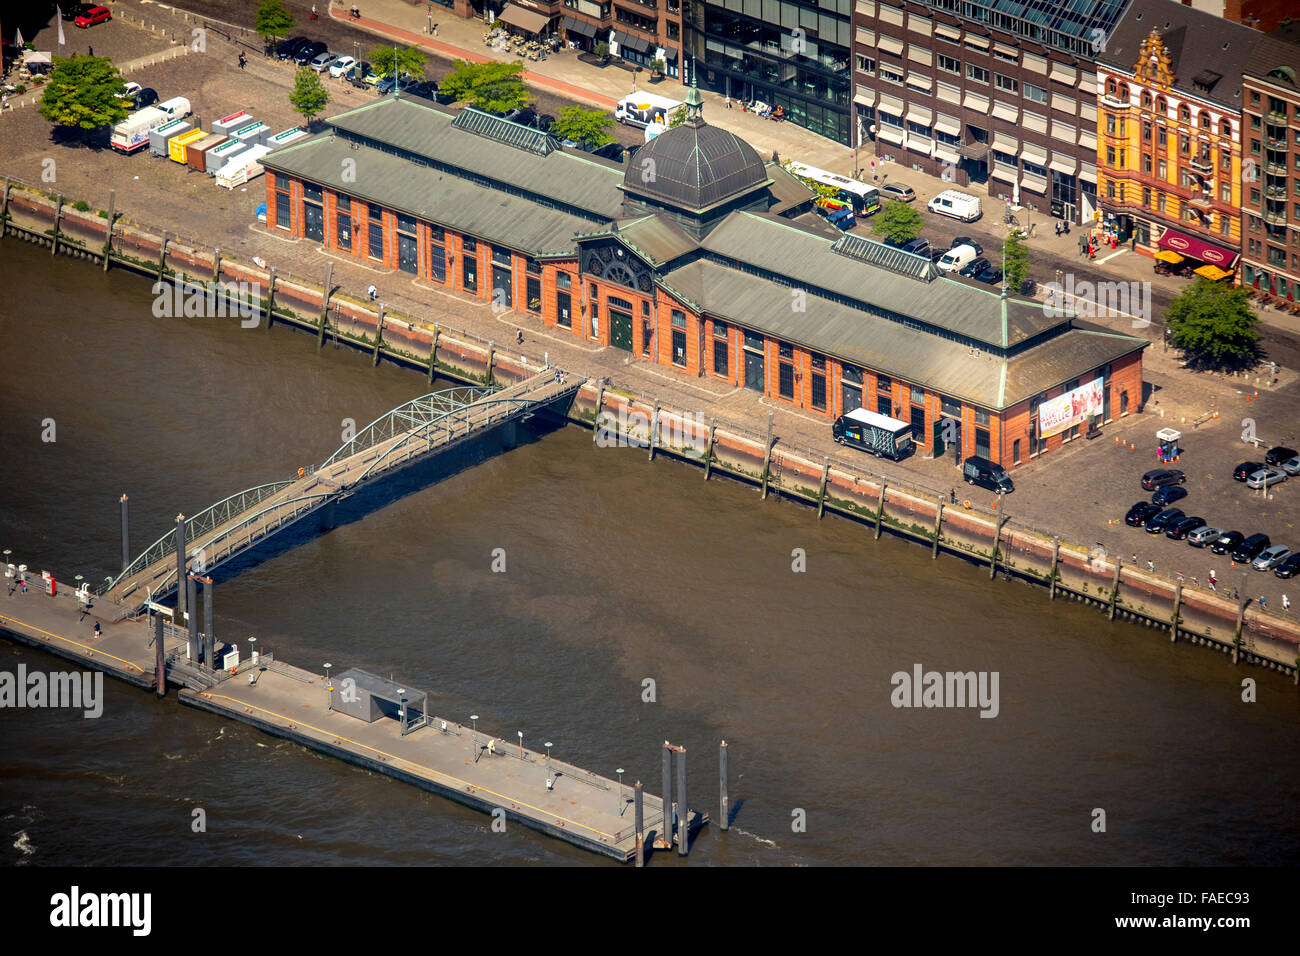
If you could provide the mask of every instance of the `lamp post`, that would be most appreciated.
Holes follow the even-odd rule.
[[[517,735],[519,740],[520,756],[521,762],[524,758],[523,741],[523,732],[518,730]]]
[[[621,778],[625,770],[621,766],[615,770],[618,776],[619,794],[619,803],[620,813],[621,815],[624,805],[624,799]]]
[[[332,710],[332,692],[333,688],[330,679],[330,671],[332,667],[331,663],[327,662],[324,664],[325,674],[325,680],[327,695],[327,710]]]
[[[249,636],[250,657],[251,663],[255,666],[258,662],[258,656],[255,645],[257,640],[255,636]]]

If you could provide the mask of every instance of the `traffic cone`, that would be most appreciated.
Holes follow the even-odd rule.
[[[1252,399],[1251,395],[1247,395],[1246,400],[1248,404]]]

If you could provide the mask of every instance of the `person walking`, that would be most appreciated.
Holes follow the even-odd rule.
[[[1062,231],[1060,222],[1056,221],[1054,224],[1054,232],[1057,237],[1061,236]]]
[[[93,47],[94,46],[88,46],[88,54],[89,58],[94,56]]]
[[[1212,568],[1208,577],[1209,586],[1212,591],[1217,590],[1216,585],[1216,577],[1215,572]]]
[[[313,3],[311,7],[311,11],[309,19],[314,21],[318,19],[317,9],[315,4]]]
[[[1155,568],[1154,561],[1150,559],[1147,563],[1149,572],[1154,574]]]
[[[1258,598],[1258,602],[1261,609],[1266,609],[1267,606],[1266,601],[1266,596],[1262,595]]]
[[[369,299],[372,303],[376,300],[377,292],[377,287],[372,283],[368,288],[367,292],[368,292]]]
[[[239,67],[241,71],[245,69],[246,63],[246,59],[245,54],[241,51],[238,57],[238,61]]]
[[[98,639],[101,635],[101,628],[100,624],[97,620],[94,625],[94,636]]]
[[[1282,596],[1282,607],[1284,612],[1289,611],[1290,607],[1290,603],[1288,595],[1284,593]]]
[[[21,593],[26,594],[28,589],[27,584],[25,578],[20,578],[19,584]]]

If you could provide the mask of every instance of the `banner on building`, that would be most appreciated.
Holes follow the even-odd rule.
[[[1103,379],[1099,377],[1039,406],[1039,437],[1045,438],[1073,427],[1093,415],[1101,415],[1103,411]]]

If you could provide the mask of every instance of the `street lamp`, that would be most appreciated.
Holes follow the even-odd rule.
[[[255,636],[249,636],[250,656],[251,664],[256,665],[258,661],[258,655],[255,646],[256,640],[257,640]]]
[[[327,694],[327,710],[332,710],[332,692],[333,688],[330,679],[330,671],[332,664],[328,662],[324,663],[325,675],[325,679]]]
[[[524,759],[523,740],[523,732],[518,730],[517,734],[519,741],[520,753],[520,757],[522,761]]]
[[[616,770],[618,776],[619,792],[619,796],[620,812],[624,802],[623,792],[621,778],[625,770],[621,767]]]

